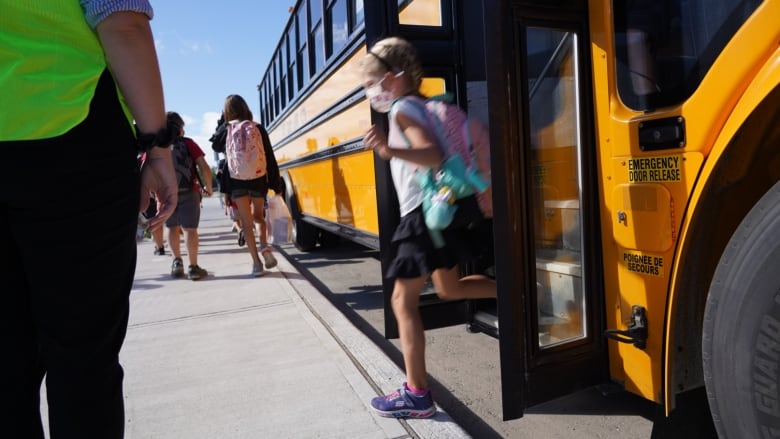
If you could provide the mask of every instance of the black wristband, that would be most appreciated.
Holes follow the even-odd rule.
[[[173,137],[167,127],[161,129],[155,133],[139,133],[137,137],[137,147],[139,151],[145,152],[154,147],[158,147],[165,148],[169,147],[172,141]]]

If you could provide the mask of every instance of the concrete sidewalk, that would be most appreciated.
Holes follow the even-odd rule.
[[[224,214],[216,196],[204,199],[201,223],[199,264],[209,272],[208,278],[197,281],[170,278],[171,255],[153,256],[153,244],[148,239],[140,243],[135,285],[131,297],[130,325],[120,359],[125,369],[126,438],[204,439],[243,438],[449,438],[470,437],[442,411],[427,420],[396,420],[375,416],[368,403],[372,397],[392,391],[405,379],[402,371],[293,268],[281,253],[275,253],[280,264],[260,278],[250,278],[251,259],[245,247],[237,247],[236,234],[230,232],[230,221]]]

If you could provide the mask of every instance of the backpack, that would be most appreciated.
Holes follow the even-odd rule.
[[[179,192],[193,190],[194,186],[193,174],[195,173],[195,164],[184,137],[179,136],[174,139],[171,146],[172,152],[172,159],[177,180]]]
[[[252,180],[263,176],[266,172],[266,160],[261,133],[253,121],[246,120],[239,122],[231,122],[227,125],[226,148],[226,153],[227,161],[230,177],[239,180]]]
[[[448,181],[453,190],[455,199],[474,194],[484,218],[492,218],[492,197],[489,133],[487,128],[480,120],[468,116],[462,108],[451,102],[451,94],[445,94],[432,97],[425,100],[413,98],[415,102],[424,107],[429,124],[436,131],[436,137],[444,156],[443,164],[439,171],[439,177],[442,170],[458,173],[463,173],[464,180],[456,181],[452,180]],[[452,159],[459,156],[460,161]]]
[[[218,153],[224,153],[226,145],[226,124],[222,116],[218,121],[217,127],[215,131],[209,139],[211,143],[212,150]]]

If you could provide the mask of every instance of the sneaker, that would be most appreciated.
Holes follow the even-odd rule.
[[[152,254],[157,255],[165,255],[165,252],[164,247],[156,247],[155,245],[154,253]]]
[[[244,236],[243,230],[241,230],[239,231],[238,242],[238,246],[240,247],[245,245],[246,243]]]
[[[188,278],[194,281],[203,278],[207,277],[208,271],[202,268],[197,265],[190,265],[188,271]]]
[[[171,269],[171,275],[176,278],[183,277],[184,273],[183,262],[181,258],[174,258]]]
[[[379,415],[385,417],[404,418],[408,417],[417,418],[426,418],[432,416],[437,411],[432,396],[431,391],[427,390],[425,394],[421,396],[416,396],[409,390],[405,382],[404,385],[396,391],[381,397],[376,397],[371,400],[371,406]]]
[[[261,254],[264,260],[266,270],[267,269],[274,268],[278,263],[272,252],[271,247],[266,247],[261,250]]]
[[[264,270],[262,264],[253,264],[253,268],[251,274],[254,277],[259,277],[264,275]]]

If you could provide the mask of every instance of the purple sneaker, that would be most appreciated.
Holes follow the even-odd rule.
[[[416,396],[409,390],[405,382],[404,385],[396,391],[381,397],[376,397],[371,400],[371,406],[380,416],[387,417],[404,418],[408,417],[417,418],[426,418],[435,414],[436,408],[429,388],[423,396]]]

